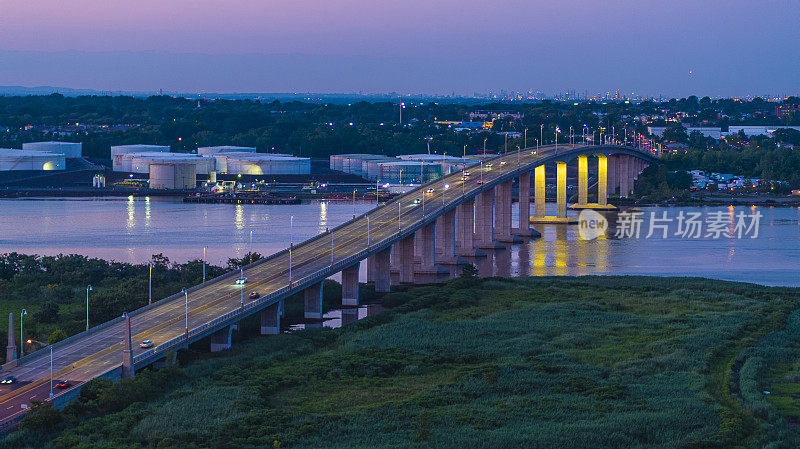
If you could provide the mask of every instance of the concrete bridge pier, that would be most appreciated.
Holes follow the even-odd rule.
[[[408,284],[414,282],[414,267],[413,263],[414,253],[414,233],[402,239],[394,244],[391,253],[391,259],[392,283],[397,284]]]
[[[625,197],[626,199],[629,195],[631,190],[631,171],[629,157],[626,155],[618,155],[618,163],[619,173],[618,171],[620,190],[620,197]]]
[[[527,238],[532,237],[539,237],[542,235],[537,231],[530,228],[530,189],[531,185],[530,181],[531,177],[531,172],[526,172],[521,174],[518,178],[519,191],[518,212],[519,219],[517,228],[512,229],[512,233],[515,235]]]
[[[436,220],[435,238],[436,262],[442,264],[457,264],[458,260],[455,254],[456,226],[455,221],[456,210],[451,210],[446,212]]]
[[[367,280],[374,284],[375,290],[377,292],[390,292],[391,278],[390,274],[391,266],[391,246],[369,257],[367,263]]]
[[[125,312],[124,331],[124,337],[122,357],[122,369],[121,378],[134,378],[135,369],[133,361],[132,340],[130,317],[131,316]],[[213,343],[212,345],[212,351],[213,349]]]
[[[475,202],[474,198],[469,198],[456,206],[454,221],[455,229],[455,254],[461,256],[469,257],[486,256],[483,251],[475,247],[475,233],[474,210]]]
[[[607,160],[606,155],[598,154],[597,203],[588,203],[588,159],[587,155],[580,155],[577,160],[578,164],[578,203],[573,204],[568,208],[576,210],[588,209],[601,210],[611,210],[617,208],[607,203]]]
[[[341,274],[342,284],[342,305],[356,306],[359,305],[359,275],[360,262],[353,265],[342,270]]]
[[[436,227],[435,221],[426,225],[415,233],[415,250],[419,250],[419,264],[414,267],[414,283],[428,283],[436,281],[440,273],[445,274],[450,272],[436,265],[435,255],[436,235],[435,231]]]
[[[543,219],[545,216],[546,190],[545,191],[546,183],[545,165],[541,165],[534,168],[534,181],[535,185],[534,190],[534,218],[539,219]]]
[[[486,249],[504,248],[504,245],[494,240],[493,232],[494,208],[494,189],[489,189],[477,195],[475,201],[475,234],[474,243],[477,248]]]
[[[556,164],[556,204],[557,208],[555,217],[548,217],[544,216],[540,217],[535,216],[531,218],[532,223],[560,224],[576,224],[577,220],[567,216],[567,196],[566,191],[567,169],[567,163],[558,161]],[[542,214],[544,214],[544,171],[542,168],[541,185],[540,187],[539,167],[537,167],[536,178],[536,194],[537,208],[539,201],[539,191],[541,188],[541,194]]]
[[[217,352],[226,350],[230,349],[231,345],[231,337],[233,329],[233,325],[229,325],[224,327],[211,335],[210,352]],[[262,335],[263,333],[263,321],[262,323]]]
[[[311,285],[304,290],[304,318],[309,319],[321,319],[323,316],[323,282],[319,282]]]
[[[607,194],[616,194],[618,190],[617,169],[617,157],[613,155],[607,156]]]
[[[520,240],[511,234],[512,186],[511,180],[501,183],[494,187],[494,217],[493,240],[506,243],[509,243]]]
[[[272,335],[280,333],[280,308],[281,310],[280,302],[275,303],[270,305],[261,310],[260,315],[260,331],[261,335]]]

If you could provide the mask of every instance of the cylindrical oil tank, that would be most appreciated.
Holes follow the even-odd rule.
[[[216,154],[223,153],[256,153],[256,147],[229,146],[211,146],[209,147],[198,147],[197,154],[204,156],[212,156]]]
[[[167,146],[137,144],[135,145],[129,145],[111,146],[111,150],[112,166],[114,171],[130,171],[130,164],[127,168],[123,167],[123,155],[135,153],[149,153],[156,152],[169,153],[171,147]]]
[[[78,158],[82,157],[82,143],[64,142],[56,142],[50,141],[48,142],[37,142],[23,143],[22,148],[25,150],[36,151],[59,154],[63,154],[67,158]]]
[[[58,154],[35,151],[8,149],[0,149],[0,171],[23,170],[32,170],[36,171],[43,170],[63,170],[65,167],[65,159],[63,154]]]
[[[246,155],[227,156],[226,161],[228,174],[269,175],[306,174],[310,174],[310,158],[301,158],[260,154]]]
[[[150,179],[149,186],[152,189],[164,189],[177,190],[194,189],[196,186],[196,165],[191,163],[154,163],[149,166]]]

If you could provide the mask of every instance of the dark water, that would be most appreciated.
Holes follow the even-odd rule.
[[[140,263],[148,261],[153,253],[162,253],[177,262],[203,258],[203,246],[207,247],[206,257],[211,263],[224,265],[229,257],[240,257],[251,250],[266,255],[288,247],[290,239],[290,216],[294,217],[290,240],[299,242],[375,207],[372,202],[323,201],[292,205],[231,205],[185,204],[174,198],[130,198],[16,199],[0,200],[0,253],[13,251],[46,255],[75,253],[125,262]],[[550,225],[537,226],[544,238],[525,244],[516,244],[505,250],[491,252],[486,259],[478,259],[476,264],[483,275],[532,275],[628,274],[698,276],[771,285],[800,286],[800,208],[717,208],[642,208],[646,219],[651,211],[676,217],[679,212],[700,212],[705,217],[714,212],[722,212],[734,222],[736,213],[762,213],[758,238],[709,238],[690,239],[672,235],[647,238],[647,221],[643,224],[641,238],[615,238],[613,226],[597,240],[581,240],[576,226]],[[608,217],[613,224],[615,214]]]

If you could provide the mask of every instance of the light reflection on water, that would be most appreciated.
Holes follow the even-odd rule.
[[[289,242],[289,216],[294,216],[294,242],[302,241],[352,218],[353,202],[345,200],[311,202],[298,205],[265,205],[185,204],[178,199],[160,197],[128,198],[0,199],[0,253],[13,251],[49,255],[74,253],[132,263],[145,263],[153,254],[162,253],[177,262],[201,258],[203,246],[208,246],[207,257],[212,264],[225,265],[229,257],[241,257],[251,250],[266,255],[285,249]],[[648,215],[650,210],[666,211],[673,218],[681,211],[700,212],[725,211],[728,217],[757,210],[763,214],[759,237],[755,239],[683,239],[671,235],[664,239],[653,237],[646,239],[647,229],[643,226],[641,239],[616,239],[612,227],[605,237],[590,241],[580,240],[576,226],[536,225],[544,237],[527,243],[510,245],[509,249],[490,252],[486,258],[476,259],[475,263],[482,275],[525,276],[602,274],[687,275],[753,282],[771,285],[800,285],[800,208],[686,208],[642,209]],[[360,214],[375,207],[371,201],[356,201],[356,213]],[[517,205],[513,209],[512,224],[517,222]],[[554,214],[554,205],[548,204],[548,214]],[[366,267],[362,265],[361,276],[365,281]]]

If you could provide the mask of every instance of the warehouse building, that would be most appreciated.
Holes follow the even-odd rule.
[[[65,170],[65,156],[62,154],[57,154],[48,152],[13,149],[0,149],[0,171],[10,171],[29,170],[34,171]]]
[[[49,142],[37,142],[23,143],[22,148],[24,150],[35,151],[58,154],[63,154],[67,158],[82,158],[82,143],[64,142],[59,142],[51,141]]]

